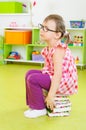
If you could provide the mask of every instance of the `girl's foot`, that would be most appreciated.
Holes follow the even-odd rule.
[[[24,112],[24,116],[30,118],[34,118],[45,115],[47,114],[47,110],[45,109],[38,110],[32,109],[30,109]]]

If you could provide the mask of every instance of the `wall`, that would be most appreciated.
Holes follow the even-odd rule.
[[[85,15],[86,9],[86,0],[35,0],[36,2],[37,3],[35,7],[33,7],[33,21],[34,25],[36,25],[37,26],[39,22],[40,24],[43,20],[48,14],[55,13],[62,15],[65,21],[67,26],[69,26],[69,21],[72,19],[76,19],[74,20],[81,19],[79,20],[84,19],[86,19],[86,13]],[[4,1],[17,1],[25,3],[26,3],[30,0],[3,0]],[[35,1],[33,0],[32,0],[30,1]],[[0,0],[1,2],[2,0]]]
[[[38,21],[42,21],[45,16],[51,13],[55,13],[59,14],[63,16],[66,22],[67,26],[69,26],[69,20],[73,19],[74,20],[81,19],[79,20],[84,19],[86,20],[86,13],[85,15],[86,9],[86,0],[35,0],[37,1],[37,5],[35,9],[34,8],[35,12],[34,10],[35,14],[34,12],[35,15],[34,18],[35,16],[34,20],[36,24]]]
[[[62,15],[66,23],[66,26],[70,27],[69,26],[69,21],[72,19],[76,19],[74,20],[81,19],[79,20],[84,19],[86,19],[86,13],[85,15],[86,10],[85,6],[86,4],[86,0],[78,0],[80,1],[76,0],[34,0],[37,2],[36,6],[34,7],[33,8],[33,22],[36,27],[39,24],[37,23],[42,23],[43,19],[48,15],[52,13],[56,13]],[[6,14],[4,15],[0,14],[0,35],[4,33],[4,28],[11,26],[10,25],[10,23],[15,22],[17,23],[18,27],[26,26],[26,27],[30,26],[30,16],[29,14],[25,15],[15,15],[11,14],[13,15]],[[13,46],[13,51],[18,51],[23,58],[25,59],[26,55],[26,48],[23,46],[19,47],[21,46]],[[1,1],[17,1],[27,4],[28,0],[0,0]],[[31,1],[35,1],[33,0],[31,0]]]

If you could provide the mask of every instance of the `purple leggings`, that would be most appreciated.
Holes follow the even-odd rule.
[[[35,109],[39,109],[37,110],[42,109],[44,109],[46,106],[45,105],[43,93],[42,89],[44,89],[48,91],[50,87],[51,81],[51,80],[48,74],[41,74],[43,73],[39,70],[29,70],[26,74],[25,80],[26,86],[26,104],[29,105],[30,108]]]

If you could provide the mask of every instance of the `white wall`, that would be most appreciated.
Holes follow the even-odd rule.
[[[35,17],[34,15],[35,19],[34,17],[35,20],[34,20],[36,24],[38,21],[42,21],[45,16],[51,13],[55,13],[59,14],[63,16],[65,21],[66,21],[67,26],[68,24],[71,19],[76,20],[80,19],[78,20],[85,19],[86,21],[86,0],[36,0],[37,2],[37,4],[35,8],[34,9],[34,13]]]
[[[66,21],[66,25],[69,26],[69,21],[73,19],[73,20],[77,20],[80,19],[78,20],[85,19],[86,21],[86,6],[85,8],[86,4],[86,0],[35,0],[36,2],[37,3],[35,7],[33,9],[33,21],[34,25],[37,25],[38,23],[43,21],[43,20],[48,14],[55,13],[62,15],[65,21]],[[25,3],[27,3],[29,0],[0,0],[1,1],[17,1]],[[33,0],[31,0],[31,1],[35,1]]]

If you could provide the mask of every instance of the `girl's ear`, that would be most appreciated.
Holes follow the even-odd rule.
[[[62,34],[60,33],[62,32],[57,32],[56,35],[56,39],[60,39]]]

